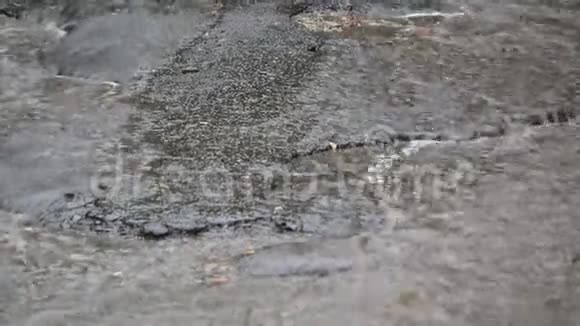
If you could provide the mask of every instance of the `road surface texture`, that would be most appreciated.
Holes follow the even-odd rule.
[[[88,1],[4,1],[0,6],[0,325],[580,325],[580,169],[580,133],[576,122],[580,101],[580,7],[579,1],[455,0],[334,2],[162,0]]]

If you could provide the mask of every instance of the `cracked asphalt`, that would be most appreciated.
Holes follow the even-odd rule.
[[[203,1],[62,1],[0,2],[0,288],[0,322],[9,325],[188,325],[351,324],[380,325],[577,325],[580,318],[580,223],[576,200],[580,187],[577,113],[580,102],[580,39],[579,4],[573,1],[541,1],[488,3],[483,1],[372,1],[338,5],[323,1],[301,6],[281,1],[207,3]]]

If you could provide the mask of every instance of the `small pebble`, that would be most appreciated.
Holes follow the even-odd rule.
[[[426,27],[416,27],[415,30],[415,35],[422,38],[424,37],[428,37],[432,36],[433,32],[434,31],[430,28]]]
[[[74,200],[75,196],[75,194],[73,193],[66,193],[65,192],[64,197],[67,202],[69,202],[73,200]]]
[[[227,277],[223,276],[215,276],[217,277],[212,277],[207,279],[206,284],[210,286],[218,286],[223,285],[229,282],[229,280]]]
[[[568,111],[567,113],[565,109],[559,109],[556,114],[558,122],[562,123],[567,122],[568,122],[569,118],[569,116]]]
[[[195,73],[199,72],[199,68],[191,66],[189,66],[181,69],[181,72],[184,74]]]
[[[78,223],[82,218],[81,216],[77,214],[78,215],[74,215],[71,220],[71,223],[74,224]]]
[[[244,256],[250,256],[255,254],[255,249],[251,248],[249,248],[245,250],[242,254]]]
[[[537,114],[533,114],[529,116],[528,121],[530,125],[535,126],[541,125],[543,124],[543,120],[541,116],[542,115]]]
[[[169,235],[170,231],[166,226],[161,223],[153,222],[152,223],[148,223],[143,226],[143,235],[157,238],[162,237]]]
[[[475,139],[483,137],[489,138],[502,136],[504,132],[502,128],[498,126],[488,125],[482,127],[474,133],[474,137],[473,138]]]
[[[112,222],[116,221],[121,218],[121,214],[118,213],[118,212],[114,212],[106,216],[105,217],[104,219],[108,222]]]

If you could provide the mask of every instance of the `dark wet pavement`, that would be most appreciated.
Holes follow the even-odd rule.
[[[241,324],[490,325],[575,325],[580,318],[579,221],[575,200],[579,188],[576,164],[579,153],[576,119],[578,104],[578,6],[571,3],[471,3],[355,4],[352,11],[313,5],[300,13],[269,3],[214,8],[205,4],[131,2],[127,5],[88,3],[29,12],[19,20],[1,17],[0,42],[0,180],[0,252],[0,322],[13,325]],[[54,26],[74,22],[76,29],[65,38]]]

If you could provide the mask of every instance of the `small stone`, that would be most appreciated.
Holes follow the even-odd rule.
[[[432,28],[424,27],[416,27],[415,30],[415,35],[420,38],[429,37],[433,35],[433,31]]]
[[[214,277],[208,278],[206,282],[208,286],[218,286],[223,285],[229,282],[229,280],[227,277],[223,276],[218,276]]]
[[[78,262],[91,262],[91,257],[84,255],[80,254],[76,254],[72,253],[74,254],[70,254],[69,258],[71,261]]]
[[[108,233],[112,232],[111,228],[105,225],[104,226],[102,221],[97,221],[95,222],[96,226],[92,230],[98,233]]]
[[[103,220],[103,216],[96,211],[94,210],[90,210],[86,212],[85,217],[87,219],[91,219],[97,221],[95,222],[99,222]]]
[[[510,117],[506,117],[510,122],[515,123],[513,122],[525,123],[528,119],[527,115],[523,113],[517,113],[515,114],[514,114]]]
[[[256,254],[255,249],[251,248],[249,248],[244,251],[243,251],[242,255],[245,256],[250,256]]]
[[[64,197],[67,202],[69,202],[73,200],[74,200],[75,196],[75,194],[73,193],[66,193],[65,192]]]
[[[68,34],[69,34],[75,30],[78,26],[77,27],[77,23],[73,22],[69,22],[61,26],[60,29],[64,31]]]
[[[27,115],[30,119],[35,120],[39,120],[40,118],[39,112],[35,111],[31,111],[33,112],[28,112]]]
[[[313,45],[307,48],[309,49],[306,49],[310,52],[316,52],[318,48],[317,47],[316,45]]]
[[[181,69],[181,71],[183,74],[196,73],[200,71],[199,68],[191,66],[189,66]]]
[[[279,232],[296,232],[301,231],[303,227],[301,222],[300,220],[286,217],[279,217],[274,220],[274,223],[276,227]]]
[[[579,263],[580,263],[580,253],[576,253],[572,258],[572,263],[573,265]]]
[[[105,221],[110,222],[114,222],[121,218],[121,214],[117,212],[114,212],[104,217]]]
[[[540,114],[533,114],[528,117],[528,123],[533,126],[538,126],[543,124],[543,120]]]
[[[134,228],[143,226],[146,222],[143,220],[133,219],[129,219],[125,221],[124,220],[124,224],[130,227]]]
[[[73,216],[71,220],[71,223],[74,224],[78,223],[82,218],[80,215],[77,214]]]
[[[485,138],[489,138],[498,137],[503,135],[503,130],[501,127],[497,126],[490,125],[486,125],[481,128],[477,131],[475,133],[473,138],[475,139],[485,137]]]
[[[150,222],[152,223],[148,223],[143,226],[143,235],[158,238],[163,237],[169,235],[170,231],[166,226],[161,223],[155,222]]]
[[[410,135],[409,134],[399,133],[394,136],[395,140],[399,141],[408,142],[412,140]]]
[[[208,230],[209,226],[208,223],[204,223],[192,221],[168,221],[165,225],[173,230],[180,233],[184,234],[193,235],[197,235]]]
[[[557,112],[557,119],[559,123],[561,123],[568,122],[569,118],[569,116],[568,112],[564,109],[559,109]]]

